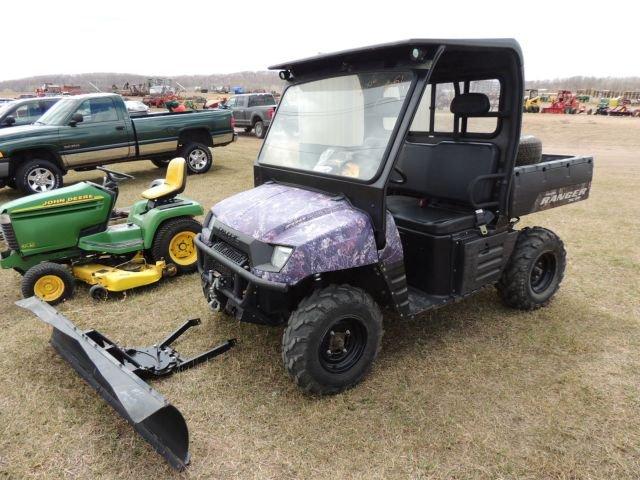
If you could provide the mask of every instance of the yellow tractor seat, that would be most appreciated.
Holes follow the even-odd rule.
[[[178,157],[171,160],[167,168],[166,176],[162,183],[152,187],[144,191],[141,196],[145,199],[155,201],[169,199],[183,192],[186,186],[187,169],[185,159]]]

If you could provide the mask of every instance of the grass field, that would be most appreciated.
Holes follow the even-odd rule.
[[[210,313],[203,299],[197,275],[179,278],[102,303],[94,303],[83,286],[60,309],[82,328],[93,327],[127,345],[151,344],[188,317],[202,316],[204,324],[178,344],[185,353],[196,352],[230,336],[241,339],[238,348],[213,362],[152,384],[183,412],[191,432],[192,464],[185,473],[175,473],[48,345],[49,328],[12,304],[20,297],[18,273],[0,271],[0,478],[335,478],[617,478],[638,478],[640,467],[640,201],[640,123],[639,119],[526,114],[524,131],[541,137],[548,152],[596,155],[596,172],[590,200],[527,217],[522,223],[550,227],[564,239],[568,253],[567,275],[557,297],[547,308],[528,314],[503,308],[492,288],[456,305],[407,321],[387,314],[382,352],[371,374],[359,387],[333,398],[313,398],[301,394],[287,377],[280,360],[281,328],[259,327]],[[252,163],[260,142],[243,135],[236,144],[215,150],[215,167],[207,175],[190,177],[186,194],[208,205],[252,185]],[[159,172],[148,161],[115,166],[138,177],[122,186],[119,206],[129,205]],[[67,182],[101,177],[94,172],[66,176]],[[0,190],[0,203],[17,196],[12,190]]]

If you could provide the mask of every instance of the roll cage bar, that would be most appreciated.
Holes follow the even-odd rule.
[[[268,67],[273,70],[280,70],[280,77],[288,83],[284,91],[294,85],[337,75],[387,70],[412,71],[414,76],[405,101],[376,175],[368,181],[257,163],[257,158],[254,167],[254,179],[255,187],[270,181],[307,188],[345,197],[357,208],[367,213],[371,219],[378,249],[385,247],[386,217],[385,199],[391,174],[408,135],[411,124],[427,85],[449,82],[454,84],[456,96],[460,93],[459,81],[463,84],[464,91],[468,91],[470,80],[499,79],[501,86],[500,110],[483,115],[498,117],[498,126],[490,140],[501,151],[498,172],[480,180],[495,180],[494,200],[478,208],[492,208],[497,215],[497,224],[506,224],[509,220],[507,209],[512,180],[512,173],[517,152],[522,114],[521,103],[524,86],[522,54],[518,43],[512,39],[466,40],[424,40],[420,39],[385,44],[312,57]],[[466,131],[466,118],[455,118],[455,141],[466,141],[473,137],[459,137],[458,124],[462,132]],[[433,130],[434,109],[430,113],[431,137],[438,136]],[[432,87],[432,105],[435,91]],[[477,135],[475,139],[488,137]]]

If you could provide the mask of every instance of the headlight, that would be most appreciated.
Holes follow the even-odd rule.
[[[284,246],[276,246],[273,251],[271,260],[271,264],[278,269],[278,271],[282,269],[286,263],[293,252],[293,248]]]

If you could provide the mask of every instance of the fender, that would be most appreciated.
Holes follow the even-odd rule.
[[[164,221],[181,216],[192,217],[203,215],[203,209],[200,204],[192,200],[178,196],[176,202],[164,204],[148,210],[147,209],[148,202],[144,200],[135,203],[128,217],[128,221],[137,225],[142,229],[144,248],[146,249],[151,248],[157,230]]]

